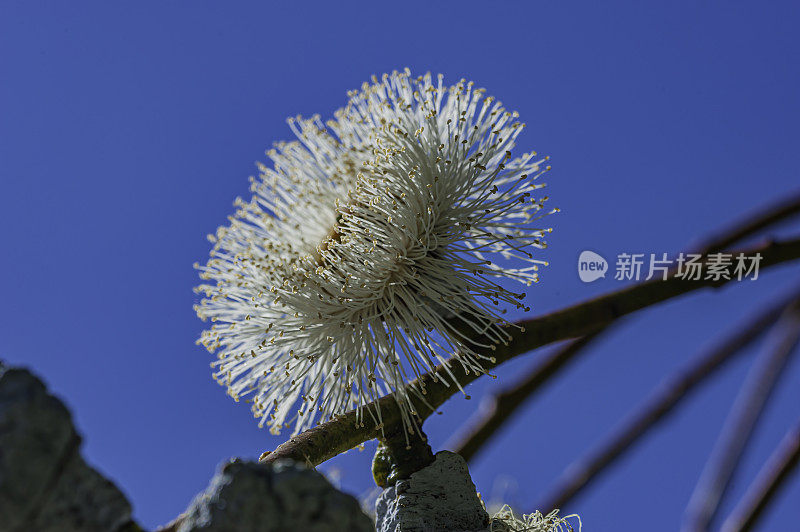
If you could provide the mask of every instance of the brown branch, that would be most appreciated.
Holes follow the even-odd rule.
[[[773,304],[734,329],[734,333],[693,361],[690,365],[671,376],[660,385],[646,402],[636,410],[618,430],[594,451],[567,467],[561,478],[556,482],[556,486],[537,508],[543,511],[549,509],[562,508],[577,494],[584,489],[655,426],[662,421],[682,402],[690,396],[697,386],[720,369],[757,338],[778,319],[787,306],[800,300],[800,289],[796,289],[789,298],[782,298],[777,304]]]
[[[800,304],[793,304],[783,315],[776,325],[775,343],[762,352],[746,378],[722,430],[718,441],[704,469],[687,506],[684,531],[707,531],[718,511],[721,502],[739,465],[740,459],[753,434],[755,427],[792,353],[800,340]]]
[[[576,340],[551,354],[543,361],[535,365],[529,375],[518,384],[492,397],[485,398],[477,415],[477,420],[468,423],[472,428],[449,446],[469,462],[486,443],[547,380],[574,361],[601,331],[589,337]],[[800,212],[800,190],[777,203],[761,209],[758,213],[743,220],[707,239],[704,245],[693,253],[707,254],[720,251],[778,222],[782,221]]]
[[[702,253],[710,253],[720,251],[734,245],[766,228],[800,213],[800,190],[786,196],[776,203],[763,207],[754,215],[750,216],[713,236],[700,248]]]
[[[478,413],[480,421],[473,424],[473,429],[459,438],[456,443],[445,445],[460,455],[469,462],[483,446],[512,415],[545,383],[552,377],[563,369],[597,337],[600,333],[593,333],[574,340],[550,354],[542,360],[537,362],[534,368],[525,379],[514,386],[494,396],[485,398]]]
[[[758,474],[756,479],[750,487],[743,498],[723,524],[721,528],[722,532],[734,532],[750,530],[754,527],[790,475],[800,462],[800,421],[796,426],[788,432]]]
[[[495,362],[487,365],[487,370],[518,355],[558,341],[584,336],[610,324],[621,317],[647,307],[702,288],[721,286],[730,281],[723,279],[718,280],[687,281],[673,276],[665,280],[657,279],[636,284],[613,293],[542,316],[518,322],[524,329],[511,331],[512,340],[506,345],[500,345],[486,355],[495,357]],[[269,462],[285,458],[317,465],[362,443],[378,436],[379,428],[368,421],[356,426],[356,413],[352,411],[331,421],[319,425],[300,434],[281,445],[274,452],[262,454],[262,460]],[[441,365],[408,385],[425,391],[425,401],[414,399],[415,408],[422,419],[427,418],[458,390],[445,382],[446,370]],[[746,256],[761,255],[760,269],[764,269],[800,258],[800,238],[783,242],[770,242],[742,251]],[[394,397],[392,393],[367,406],[373,411],[379,406],[384,426],[389,427],[400,424],[399,410]],[[459,384],[464,387],[480,375],[456,373]]]

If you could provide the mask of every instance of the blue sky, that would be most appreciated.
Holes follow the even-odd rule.
[[[672,253],[800,185],[800,68],[800,9],[796,3],[409,2],[405,3],[212,3],[6,2],[0,9],[0,224],[5,232],[1,263],[0,358],[34,368],[73,411],[88,459],[121,486],[134,504],[136,518],[149,528],[172,519],[204,488],[219,462],[231,456],[255,457],[284,441],[257,427],[245,405],[233,403],[210,377],[210,355],[193,343],[203,326],[192,311],[197,280],[192,264],[208,256],[207,234],[225,222],[235,196],[247,194],[248,179],[272,142],[290,137],[286,116],[330,113],[345,102],[345,93],[372,75],[402,68],[443,73],[448,81],[470,78],[517,111],[528,125],[519,146],[551,155],[553,171],[546,176],[552,204],[561,207],[545,257],[552,263],[528,298],[536,314],[624,286],[610,277],[587,285],[578,280],[575,260],[584,248],[612,257],[622,252]],[[793,264],[767,273],[759,280],[682,298],[628,319],[536,398],[471,465],[479,491],[529,511],[562,469],[604,435],[663,378],[758,307],[789,289],[800,270]],[[758,345],[719,376],[564,511],[580,513],[588,530],[674,530]],[[800,361],[787,369],[722,513],[726,513],[799,413]],[[372,443],[323,465],[351,493],[369,490]],[[436,451],[463,425],[478,402],[453,398],[426,428]],[[800,483],[796,477],[763,523],[784,530],[797,524]],[[544,352],[522,357],[499,369],[499,380],[474,384],[473,397],[501,389]]]

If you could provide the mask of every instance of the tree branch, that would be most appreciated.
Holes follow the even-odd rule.
[[[546,381],[574,361],[600,332],[589,337],[577,340],[552,353],[543,361],[535,365],[527,377],[518,384],[493,397],[485,398],[478,413],[478,420],[469,423],[472,428],[452,445],[456,452],[469,461],[486,443]],[[778,202],[761,209],[756,213],[705,240],[705,244],[692,252],[706,254],[720,251],[778,222],[782,221],[800,212],[800,191]]]
[[[723,250],[751,236],[768,227],[800,213],[800,190],[787,195],[783,199],[776,203],[763,207],[754,215],[750,216],[709,238],[704,245],[700,247],[702,253],[710,253]]]
[[[689,292],[708,287],[719,287],[730,281],[724,279],[693,281],[673,277],[666,280],[657,279],[636,284],[613,293],[542,316],[518,322],[524,329],[515,329],[510,333],[512,337],[508,345],[498,345],[495,350],[484,354],[495,357],[495,363],[485,365],[487,370],[518,355],[557,341],[584,336],[610,324],[620,317]],[[273,453],[264,453],[261,458],[267,462],[289,458],[315,466],[365,441],[378,437],[379,427],[365,421],[357,427],[355,410],[319,425],[300,434],[281,445]],[[457,391],[457,387],[447,384],[443,378],[447,372],[441,366],[408,384],[425,391],[425,401],[414,398],[415,409],[424,420]],[[760,269],[766,269],[781,263],[800,258],[800,238],[783,242],[769,242],[740,252],[748,256],[761,255]],[[400,414],[394,395],[390,394],[367,406],[374,412],[379,407],[384,426],[388,427],[400,424]],[[456,373],[458,382],[463,388],[480,375]]]
[[[660,385],[646,402],[631,415],[611,437],[584,458],[572,463],[556,483],[554,488],[536,508],[542,510],[562,508],[578,493],[594,480],[645,435],[649,430],[662,421],[706,379],[720,369],[776,322],[788,306],[800,300],[800,289],[796,289],[790,297],[781,299],[734,329],[734,333],[693,361],[690,365],[671,376]]]
[[[485,398],[478,414],[480,420],[473,424],[473,429],[459,438],[456,443],[446,445],[469,462],[483,446],[510,417],[549,379],[569,365],[600,333],[586,335],[570,342],[563,347],[555,351],[542,360],[537,362],[534,368],[525,379],[514,386],[494,396]]]
[[[756,361],[738,395],[718,440],[698,482],[687,507],[684,531],[706,531],[715,518],[722,500],[738,467],[743,452],[750,440],[755,427],[792,353],[800,340],[800,304],[793,304],[783,315],[775,327],[776,333],[775,344],[766,348]]]
[[[738,532],[752,529],[783,485],[800,462],[800,421],[796,426],[786,434],[776,450],[772,454],[743,498],[723,524],[721,528],[722,532]]]

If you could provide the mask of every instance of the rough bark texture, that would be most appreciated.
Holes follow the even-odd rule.
[[[80,439],[72,423],[70,413],[60,401],[48,393],[43,383],[27,370],[3,367],[0,363],[0,527],[4,531],[73,532],[117,532],[139,530],[131,520],[131,507],[125,497],[113,484],[84,462],[79,453]]]
[[[222,466],[205,492],[197,496],[174,530],[181,532],[277,532],[283,531],[324,532],[352,531],[357,532],[372,532],[374,528],[371,520],[362,511],[356,499],[337,490],[319,473],[290,461],[284,461],[266,465],[236,459]]]
[[[400,480],[394,485],[384,490],[376,502],[377,532],[476,532],[486,530],[489,524],[489,516],[478,498],[475,486],[469,474],[466,462],[457,454],[447,451],[441,451],[435,455],[435,459],[432,464],[410,475],[408,479]]]

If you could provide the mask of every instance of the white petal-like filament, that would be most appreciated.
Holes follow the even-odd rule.
[[[494,99],[464,80],[449,88],[429,75],[413,78],[408,70],[385,75],[349,94],[349,103],[324,125],[319,117],[289,120],[298,140],[278,144],[268,152],[272,165],[259,165],[261,175],[252,181],[250,201],[237,200],[237,213],[210,238],[214,244],[208,264],[198,267],[206,283],[196,289],[206,297],[195,307],[199,316],[212,322],[199,341],[219,357],[212,365],[215,378],[234,399],[248,397],[256,417],[276,431],[293,424],[295,433],[354,408],[363,416],[362,406],[393,391],[410,428],[413,424],[409,393],[423,397],[423,390],[406,390],[403,384],[448,360],[451,382],[456,371],[484,372],[480,352],[509,338],[502,314],[510,307],[523,308],[524,295],[499,286],[504,278],[530,285],[538,280],[536,250],[545,247],[541,218],[558,209],[547,210],[538,177],[550,168],[532,152],[512,159],[511,150],[523,126]],[[377,423],[381,413],[369,412]]]

